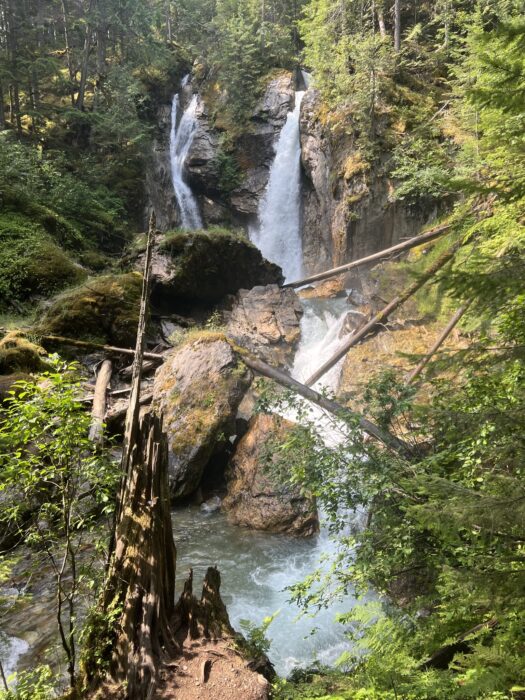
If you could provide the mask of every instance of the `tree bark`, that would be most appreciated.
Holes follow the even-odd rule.
[[[66,4],[66,0],[61,0],[62,17],[64,32],[65,48],[70,84],[70,93],[71,103],[74,108],[75,105],[75,71],[73,67],[72,49],[70,44],[69,33],[68,8]]]
[[[461,245],[461,241],[458,241],[434,262],[427,271],[369,320],[363,327],[353,334],[348,339],[335,354],[318,369],[305,383],[309,386],[314,384],[321,378],[340,360],[347,354],[349,350],[360,342],[371,333],[377,330],[388,320],[389,316],[411,297],[445,265],[452,259]]]
[[[104,436],[103,425],[106,412],[107,398],[107,390],[111,379],[112,371],[112,364],[111,360],[104,360],[99,369],[97,376],[94,394],[92,410],[92,421],[89,434],[89,438],[98,445],[102,445]]]
[[[394,0],[394,48],[396,52],[400,52],[401,48],[401,9],[400,5],[402,0]]]
[[[91,15],[93,7],[93,0],[90,0],[86,20],[86,25],[84,37],[84,43],[82,55],[81,72],[78,93],[76,104],[77,109],[84,111],[85,92],[89,67],[89,60],[91,49],[92,38]]]
[[[41,336],[41,341],[44,343],[63,345],[69,345],[75,347],[103,351],[112,354],[118,354],[131,356],[135,356],[136,350],[129,348],[122,348],[88,341],[84,341],[61,336],[49,335]],[[144,352],[143,357],[149,360],[160,361],[164,361],[164,356],[158,353]]]
[[[407,385],[411,384],[418,378],[433,356],[445,341],[467,310],[469,305],[467,304],[461,307],[454,315],[441,334],[429,351],[412,372],[407,377],[406,381]]]
[[[0,130],[4,130],[6,128],[5,113],[5,104],[3,86],[0,80]]]
[[[451,224],[443,224],[431,229],[424,233],[383,250],[373,254],[321,273],[315,274],[297,281],[284,284],[283,287],[297,288],[313,282],[320,281],[341,274],[350,270],[367,264],[389,258],[396,253],[402,252],[424,244],[434,240],[447,232],[451,229]]]
[[[357,421],[358,426],[366,433],[380,442],[393,451],[405,457],[409,457],[411,453],[410,446],[387,431],[380,428],[365,418],[299,382],[278,369],[269,365],[258,359],[243,353],[240,358],[253,371],[269,378],[300,395],[336,416],[347,417]]]

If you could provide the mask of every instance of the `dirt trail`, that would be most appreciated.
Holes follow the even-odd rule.
[[[248,663],[234,647],[234,641],[230,637],[214,641],[206,639],[191,640],[187,639],[184,644],[182,656],[164,666],[161,672],[161,678],[154,696],[154,700],[268,700],[270,685],[265,678],[248,667]]]

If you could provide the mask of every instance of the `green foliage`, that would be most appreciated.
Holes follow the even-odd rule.
[[[0,421],[0,522],[36,551],[35,556],[43,556],[51,566],[55,578],[57,605],[57,621],[63,648],[66,655],[71,686],[75,683],[79,626],[77,609],[80,597],[90,592],[94,572],[80,566],[79,555],[87,532],[92,540],[97,536],[99,518],[112,512],[114,491],[118,477],[117,469],[106,453],[98,450],[88,436],[90,419],[80,400],[80,381],[77,365],[65,365],[56,357],[50,359],[52,370],[43,374],[39,382],[20,382],[11,392]],[[30,676],[25,679],[28,688],[31,682],[42,683],[41,692],[47,692],[50,676],[46,673],[37,679]]]
[[[30,671],[22,672],[16,674],[16,685],[13,689],[6,691],[4,690],[0,691],[0,700],[51,700],[56,697],[57,679],[48,665],[41,665]]]
[[[245,638],[245,642],[244,646],[249,655],[255,658],[259,656],[265,655],[269,652],[271,645],[271,640],[267,636],[267,632],[269,627],[278,615],[279,610],[271,615],[264,618],[261,624],[257,625],[252,621],[244,619],[240,619],[240,626]]]
[[[19,307],[35,296],[49,296],[69,285],[77,283],[85,277],[85,272],[73,262],[70,256],[57,245],[43,227],[27,217],[12,213],[0,214],[0,309],[5,312],[15,304]]]

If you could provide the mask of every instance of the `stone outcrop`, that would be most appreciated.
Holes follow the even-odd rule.
[[[265,260],[258,249],[241,233],[224,229],[213,228],[203,231],[186,232],[180,231],[170,232],[156,244],[152,264],[152,302],[156,308],[162,309],[176,301],[200,302],[205,304],[216,303],[227,295],[236,293],[239,289],[261,284],[282,283],[282,274],[279,267]],[[143,269],[143,254],[139,254],[135,262],[137,269]]]
[[[232,208],[241,215],[256,215],[259,202],[268,182],[270,168],[275,155],[274,145],[280,131],[286,120],[288,112],[293,109],[295,97],[295,85],[292,73],[285,72],[269,82],[263,97],[252,114],[249,129],[237,139],[235,146],[244,176],[240,186],[232,192],[230,197]]]
[[[291,361],[300,335],[300,322],[303,312],[298,296],[292,289],[282,289],[276,284],[266,286],[257,286],[249,290],[241,289],[231,301],[231,308],[224,312],[227,333],[233,340],[268,362],[280,365],[284,365]]]
[[[289,112],[294,107],[295,81],[291,72],[283,72],[269,82],[264,94],[254,110],[247,128],[236,139],[230,154],[239,166],[241,181],[238,187],[231,192],[224,192],[220,183],[221,130],[215,127],[204,98],[199,96],[196,112],[197,125],[186,162],[187,178],[198,200],[203,221],[207,226],[222,223],[243,223],[257,212],[259,202],[268,182],[269,170],[274,157],[274,144]],[[146,221],[153,208],[157,214],[157,227],[164,232],[179,226],[180,218],[172,184],[169,146],[171,122],[171,104],[162,104],[157,111],[157,132],[154,142],[152,156],[146,172],[146,190],[147,194]],[[187,106],[192,97],[193,88],[190,83],[180,93],[181,111]]]
[[[287,483],[280,475],[275,453],[272,447],[285,439],[293,424],[278,417],[269,415],[258,415],[251,420],[248,431],[238,444],[228,472],[228,493],[223,502],[223,507],[232,522],[245,527],[273,532],[293,534],[299,536],[309,536],[318,531],[319,525],[315,502],[301,494],[298,488]]]
[[[303,192],[304,214],[303,244],[305,269],[307,273],[314,273],[375,252],[394,244],[403,238],[415,235],[437,212],[413,208],[393,199],[394,183],[385,173],[386,162],[380,162],[371,169],[360,156],[353,136],[334,136],[324,126],[319,117],[319,94],[314,90],[309,88],[303,99],[301,110],[301,131],[302,159],[305,176]]]
[[[204,333],[168,354],[163,365],[156,373],[153,390],[153,410],[161,414],[169,445],[169,475],[171,497],[177,499],[191,495],[199,486],[204,472],[211,458],[224,447],[229,437],[235,433],[235,418],[238,407],[251,382],[251,374],[238,360],[227,341],[220,334]]]

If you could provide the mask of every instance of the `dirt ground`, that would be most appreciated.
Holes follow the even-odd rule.
[[[227,638],[214,641],[204,639],[194,640],[185,640],[183,656],[164,666],[161,672],[161,679],[154,696],[156,700],[268,700],[270,685],[264,677],[249,668],[246,660],[235,650],[233,640]]]

